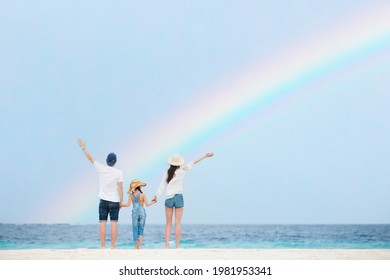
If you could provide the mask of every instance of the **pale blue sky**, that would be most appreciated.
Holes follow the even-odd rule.
[[[192,108],[191,103],[210,89],[229,82],[232,77],[244,75],[246,70],[268,59],[277,58],[289,50],[290,46],[321,36],[322,32],[336,32],[337,24],[372,7],[381,7],[386,1],[220,1],[13,1],[0,4],[0,100],[1,206],[0,223],[97,223],[97,175],[76,144],[77,137],[85,138],[92,155],[101,162],[110,151],[118,152],[118,167],[125,167],[130,158],[121,158],[121,153],[144,130],[152,131],[161,121],[178,111]],[[390,151],[388,147],[390,140],[390,49],[388,41],[381,47],[338,67],[321,77],[292,91],[288,97],[277,102],[275,112],[262,119],[262,107],[216,134],[203,134],[201,140],[180,151],[189,161],[209,151],[215,151],[215,157],[195,167],[186,177],[184,223],[390,223]],[[77,186],[84,177],[90,192],[89,206],[72,218],[54,217],[48,213],[65,212],[72,207],[72,197],[61,197],[61,189]],[[146,195],[152,198],[166,164],[157,157],[146,178],[141,178],[149,183]],[[163,201],[147,210],[149,223],[165,223]],[[130,223],[130,209],[121,211],[122,223]],[[130,179],[131,170],[125,170],[125,185]]]

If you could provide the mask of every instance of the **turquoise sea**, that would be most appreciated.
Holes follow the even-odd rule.
[[[380,224],[376,225],[182,225],[182,248],[238,248],[247,249],[256,248],[263,249],[278,248],[282,249],[291,248],[357,249],[390,249],[390,224]],[[88,248],[99,248],[100,244],[98,232],[100,225],[40,224],[0,224],[0,250],[17,249],[65,249]],[[164,248],[164,235],[165,225],[149,225],[145,226],[144,248]],[[117,248],[133,248],[131,225],[119,224],[119,231],[117,242]],[[107,230],[107,239],[109,243],[109,224]],[[174,247],[174,234],[172,234],[172,247]]]

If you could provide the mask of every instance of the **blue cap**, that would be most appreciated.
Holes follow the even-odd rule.
[[[106,160],[107,165],[112,167],[113,166],[114,166],[117,160],[116,154],[114,153],[109,153]]]

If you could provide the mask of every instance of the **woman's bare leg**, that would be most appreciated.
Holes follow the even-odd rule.
[[[172,223],[173,209],[171,208],[165,207],[166,217],[166,221],[165,238],[166,242],[165,244],[165,248],[168,249],[169,247],[169,242],[171,233]]]
[[[181,232],[181,222],[183,214],[184,208],[175,208],[175,225],[176,243],[176,248],[180,248]]]

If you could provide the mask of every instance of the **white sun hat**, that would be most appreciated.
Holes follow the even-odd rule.
[[[174,154],[167,159],[167,162],[171,165],[175,166],[179,166],[183,165],[185,161],[183,157],[180,154],[176,153]]]

